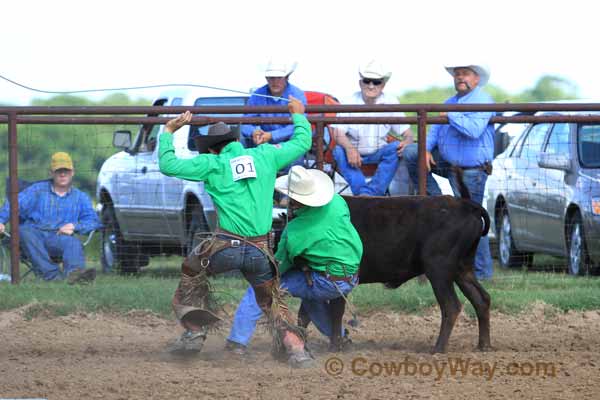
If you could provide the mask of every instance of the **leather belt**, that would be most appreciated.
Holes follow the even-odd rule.
[[[484,171],[487,175],[491,175],[493,167],[491,162],[487,161],[483,163],[483,164],[475,166],[457,167],[463,170],[469,170],[478,169]]]
[[[313,271],[323,276],[327,279],[331,281],[342,281],[349,282],[353,280],[356,277],[357,273],[351,275],[345,276],[340,276],[328,274],[325,272],[314,270]]]
[[[261,245],[268,243],[270,234],[268,234],[257,236],[243,236],[232,233],[221,228],[217,228],[216,231],[217,234],[222,234],[227,236],[233,238],[232,242],[236,240],[240,242],[238,246],[243,242],[250,242],[254,244]]]

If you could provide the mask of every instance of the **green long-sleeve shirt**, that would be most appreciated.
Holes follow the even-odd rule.
[[[290,163],[309,150],[312,141],[310,124],[302,114],[292,114],[294,125],[294,135],[289,141],[276,145],[264,144],[254,148],[246,149],[238,142],[229,143],[218,155],[202,154],[190,159],[180,159],[175,156],[172,135],[167,133],[160,134],[159,143],[159,168],[163,174],[193,181],[204,181],[205,189],[212,198],[218,213],[219,226],[227,231],[244,236],[260,236],[269,232],[272,225],[272,212],[274,185],[277,171]],[[251,177],[242,177],[243,172],[256,175]]]
[[[282,234],[275,257],[280,263],[278,271],[282,274],[293,266],[294,257],[300,256],[306,260],[310,268],[338,276],[344,276],[344,268],[346,274],[354,274],[358,269],[362,255],[363,249],[362,243],[358,234],[351,222],[349,209],[344,199],[336,193],[330,203],[320,207],[303,207],[295,212],[295,218],[291,220]]]

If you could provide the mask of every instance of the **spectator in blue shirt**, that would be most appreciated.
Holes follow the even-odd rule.
[[[82,243],[74,234],[87,234],[102,226],[89,198],[84,192],[72,187],[72,181],[75,172],[71,158],[67,153],[59,152],[52,155],[50,168],[51,179],[34,183],[19,193],[19,228],[21,249],[31,261],[34,273],[48,281],[67,279],[69,283],[87,282],[95,279],[95,269],[85,269],[85,257]],[[8,199],[0,211],[0,233],[4,233],[9,217],[10,206]],[[57,264],[52,261],[50,257],[61,257],[64,267],[62,272]]]
[[[250,97],[247,104],[249,106],[287,106],[289,95],[299,99],[305,106],[307,102],[303,91],[289,82],[289,77],[296,67],[296,63],[289,65],[285,63],[270,61],[265,71],[265,76],[267,84],[257,89]],[[245,147],[254,147],[264,143],[269,143],[274,144],[286,141],[290,139],[293,133],[294,125],[270,124],[264,124],[256,125],[244,124],[242,128],[243,143]],[[246,114],[243,116],[252,117],[289,117],[289,113],[274,114],[261,113],[259,114]]]
[[[426,144],[426,164],[429,172],[427,178],[427,194],[432,195],[440,195],[441,191],[431,174],[432,172],[448,178],[455,196],[460,196],[452,166],[462,167],[464,181],[470,192],[473,201],[482,205],[485,185],[493,158],[494,142],[494,129],[490,121],[494,112],[449,112],[440,114],[448,117],[449,125],[434,125],[428,134]],[[467,104],[494,103],[493,99],[481,89],[488,82],[490,74],[489,69],[481,65],[469,64],[459,64],[445,68],[453,77],[456,95],[448,99],[444,104]],[[492,262],[489,245],[489,240],[487,236],[480,239],[475,259],[475,274],[478,279],[491,279],[493,274]],[[406,146],[404,154],[411,179],[416,186],[418,178],[417,162],[418,158],[417,144]]]

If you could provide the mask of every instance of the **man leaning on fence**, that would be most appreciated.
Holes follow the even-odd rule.
[[[218,217],[216,233],[202,241],[188,256],[182,264],[181,280],[173,298],[173,305],[176,315],[185,329],[184,334],[170,347],[173,352],[196,352],[201,350],[208,331],[220,319],[214,314],[215,306],[208,277],[216,274],[239,269],[254,289],[256,302],[269,318],[271,331],[274,337],[274,355],[287,358],[290,365],[294,367],[311,366],[314,362],[305,348],[303,331],[294,324],[294,320],[281,296],[276,268],[269,239],[272,222],[273,195],[277,171],[307,151],[311,145],[311,127],[304,115],[304,105],[292,96],[288,106],[294,125],[294,134],[290,140],[277,146],[266,144],[247,150],[239,142],[239,130],[220,123],[211,127],[206,135],[195,138],[200,155],[191,159],[178,159],[175,155],[171,133],[192,120],[189,111],[168,122],[165,131],[159,138],[159,167],[164,174],[194,181],[204,181],[204,187],[214,202]]]
[[[334,134],[337,145],[334,149],[333,154],[339,172],[349,184],[353,195],[360,195],[383,196],[387,191],[394,179],[394,187],[390,189],[391,193],[401,195],[409,194],[410,181],[404,163],[400,162],[404,147],[413,142],[413,136],[408,124],[391,124],[375,124],[333,125]],[[373,60],[367,63],[359,68],[359,82],[360,90],[352,95],[344,104],[372,105],[377,104],[395,104],[399,102],[394,97],[386,95],[383,91],[391,73],[378,62]],[[361,112],[363,113],[341,113],[337,116],[372,117],[383,117],[388,116],[403,117],[404,113]],[[361,168],[362,164],[376,164],[377,168],[373,177],[368,183]]]
[[[448,178],[455,196],[460,196],[455,175],[451,167],[460,167],[463,171],[463,179],[470,192],[472,200],[482,205],[485,185],[491,170],[491,163],[493,159],[494,141],[494,128],[490,121],[494,114],[493,112],[459,112],[440,113],[448,117],[449,125],[434,125],[427,135],[426,150],[426,164],[429,172],[427,176],[427,194],[432,195],[440,195],[441,191],[431,174],[432,172]],[[445,68],[453,77],[456,95],[446,100],[445,104],[461,104],[494,103],[493,99],[482,89],[489,80],[490,74],[488,67],[474,64],[455,64]],[[488,237],[486,236],[480,240],[475,259],[475,273],[478,279],[492,279],[493,270]],[[416,186],[418,179],[418,145],[412,144],[403,151],[411,178]]]
[[[265,76],[267,84],[255,90],[248,100],[247,106],[280,106],[287,105],[287,99],[292,96],[298,99],[306,106],[306,99],[303,91],[289,82],[289,77],[295,71],[296,63],[289,64],[281,61],[269,61],[265,71]],[[244,147],[254,147],[264,143],[276,144],[289,140],[294,132],[294,126],[287,124],[244,124],[241,128],[241,132],[244,142]],[[246,117],[280,117],[287,116],[284,114],[257,113],[259,114],[245,114]]]
[[[34,183],[20,192],[18,197],[19,205],[19,218],[20,246],[25,256],[31,261],[33,272],[44,280],[55,281],[66,279],[70,284],[88,282],[95,279],[95,269],[85,269],[85,257],[82,243],[74,234],[87,234],[101,227],[100,221],[87,194],[73,187],[72,183],[75,171],[71,157],[66,152],[58,152],[52,155],[50,166],[51,179]],[[0,212],[0,233],[4,233],[6,224],[10,215],[10,205],[8,199]],[[53,261],[56,256],[62,259],[63,271],[61,271],[58,264]]]

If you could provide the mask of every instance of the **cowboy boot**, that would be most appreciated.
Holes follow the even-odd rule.
[[[187,258],[182,265],[182,272],[180,281],[173,298],[172,303],[174,311],[181,324],[186,330],[178,340],[169,347],[169,351],[174,352],[184,352],[189,351],[196,352],[200,351],[206,338],[209,328],[219,322],[220,318],[212,311],[216,306],[211,294],[212,292],[206,270],[194,271],[188,268]]]

